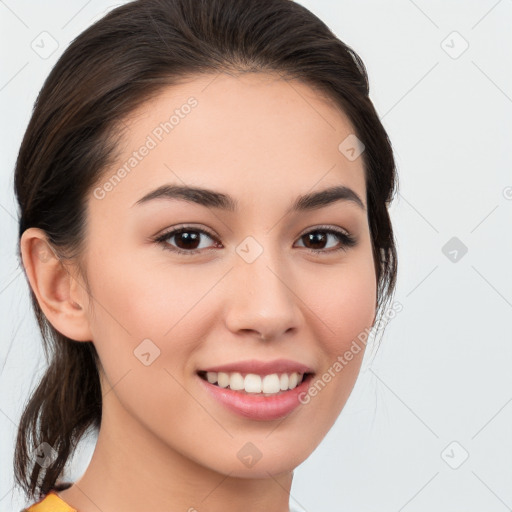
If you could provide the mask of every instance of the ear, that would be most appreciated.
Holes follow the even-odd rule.
[[[23,264],[32,289],[45,316],[55,329],[70,339],[77,341],[91,341],[92,337],[87,314],[88,299],[89,297],[83,285],[71,275],[58,256],[49,242],[45,232],[38,228],[28,228],[22,235],[20,242],[20,248]]]

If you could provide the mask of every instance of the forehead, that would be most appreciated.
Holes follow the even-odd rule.
[[[261,197],[271,197],[278,201],[289,195],[295,196],[319,187],[342,184],[355,189],[364,200],[365,194],[363,158],[349,160],[338,148],[354,131],[348,117],[328,98],[301,82],[285,80],[276,74],[252,73],[237,76],[220,73],[194,77],[180,84],[167,87],[132,113],[123,123],[125,127],[118,159],[105,173],[99,186],[108,189],[100,208],[130,207],[146,192],[167,183],[208,186],[235,196],[242,194]]]

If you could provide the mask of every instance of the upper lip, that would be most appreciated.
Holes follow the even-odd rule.
[[[240,361],[206,368],[199,371],[210,372],[222,372],[229,373],[233,372],[246,373],[244,374],[251,373],[261,375],[265,375],[277,373],[291,373],[295,372],[302,373],[313,373],[313,370],[309,366],[295,361],[284,359],[277,359],[271,361],[249,360]]]

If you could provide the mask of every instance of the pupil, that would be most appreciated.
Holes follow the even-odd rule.
[[[325,239],[326,235],[321,233],[322,232],[316,232],[306,235],[311,243],[312,240],[313,244],[318,243],[325,243]]]
[[[195,249],[198,245],[199,237],[198,233],[192,234],[191,236],[190,232],[183,232],[176,235],[177,239],[177,243],[179,239],[180,240],[185,242],[185,249]],[[179,242],[177,245],[180,246]],[[193,246],[190,245],[192,244]]]

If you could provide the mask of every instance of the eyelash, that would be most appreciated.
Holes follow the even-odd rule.
[[[334,235],[341,243],[340,247],[333,249],[314,249],[304,248],[309,252],[315,255],[319,255],[332,253],[336,253],[341,250],[344,251],[356,245],[357,241],[353,236],[345,232],[325,226],[320,226],[302,234],[299,239],[309,234],[320,232]],[[161,244],[162,248],[178,254],[191,255],[198,253],[206,249],[200,249],[184,250],[172,246],[166,241],[171,237],[184,232],[198,232],[206,235],[216,242],[219,242],[214,235],[208,231],[190,226],[183,226],[169,231],[155,238],[154,242]]]

